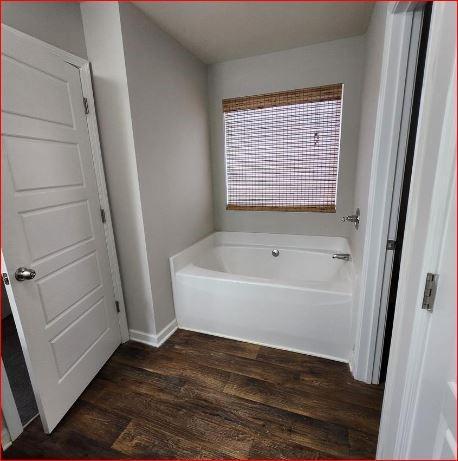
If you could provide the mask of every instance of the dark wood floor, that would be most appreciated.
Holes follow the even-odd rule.
[[[39,420],[35,420],[4,454],[5,458],[263,458],[374,458],[383,390],[380,386],[364,385],[353,380],[345,364],[245,343],[179,330],[159,350],[130,341],[119,348],[51,435],[44,435]]]

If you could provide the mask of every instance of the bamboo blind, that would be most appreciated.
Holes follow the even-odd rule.
[[[318,87],[223,100],[225,135],[227,194],[227,209],[238,210],[317,211],[326,212],[335,212],[340,144],[340,134],[343,84]]]

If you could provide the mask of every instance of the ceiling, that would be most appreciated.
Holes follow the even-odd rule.
[[[204,62],[213,63],[273,52],[321,42],[334,40],[364,34],[367,28],[373,8],[373,2],[214,2],[210,1],[198,2],[188,1],[158,2],[140,1],[133,3],[147,14],[165,31]]]

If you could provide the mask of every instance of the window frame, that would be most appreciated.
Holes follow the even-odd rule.
[[[278,92],[224,99],[222,101],[222,108],[224,140],[224,156],[225,176],[226,198],[226,211],[264,211],[287,212],[306,212],[337,213],[337,205],[339,182],[339,178],[341,155],[341,149],[343,114],[344,84],[342,83],[332,84]],[[237,105],[239,101],[254,99],[253,100],[267,98],[273,99],[282,95],[298,93],[314,93],[328,89],[334,90],[338,88],[341,97],[337,98],[323,99],[326,100],[340,100],[340,118],[338,142],[337,169],[335,183],[335,190],[334,203],[329,205],[280,205],[276,206],[268,205],[238,205],[229,203],[229,189],[227,147],[227,133],[225,119],[225,113],[232,111],[224,109],[226,105]],[[284,107],[288,105],[296,105],[301,103],[300,99],[299,101],[293,104],[275,104],[279,107]],[[303,102],[316,102],[320,99],[312,100],[302,101]],[[264,107],[249,107],[246,110]],[[266,107],[273,107],[276,105],[267,105]]]

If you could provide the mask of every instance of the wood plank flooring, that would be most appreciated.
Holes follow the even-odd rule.
[[[198,458],[328,459],[341,458],[374,458],[383,392],[383,387],[366,385],[353,380],[347,365],[323,359],[182,330],[178,330],[161,348],[157,349],[131,342],[121,345],[52,434],[44,434],[39,419],[35,420],[4,454],[6,459],[73,458],[165,458],[169,459]]]

